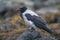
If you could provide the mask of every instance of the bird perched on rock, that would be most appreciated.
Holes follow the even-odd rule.
[[[47,27],[47,23],[38,15],[34,12],[26,7],[21,7],[23,8],[18,8],[17,11],[21,13],[19,13],[20,15],[23,19],[27,25],[33,29],[40,28],[38,29],[42,29],[50,33],[51,34],[54,32],[50,31],[52,30]]]

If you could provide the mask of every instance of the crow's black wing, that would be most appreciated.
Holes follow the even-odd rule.
[[[46,25],[47,23],[39,17],[34,15],[33,16],[29,14],[24,15],[26,16],[28,20],[32,21],[35,25],[35,26],[40,27],[41,26],[42,27],[46,27]]]
[[[52,32],[48,27],[47,29],[47,24],[44,20],[37,16],[33,15],[33,16],[29,14],[24,15],[26,16],[28,20],[32,21],[35,25],[36,26],[39,28],[44,30],[50,33],[52,33]]]

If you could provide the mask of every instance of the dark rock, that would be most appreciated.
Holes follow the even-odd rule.
[[[41,37],[40,33],[34,30],[28,30],[24,31],[19,37],[18,36],[16,40],[55,40],[54,37],[49,37],[51,38],[45,37]]]
[[[23,32],[24,33],[20,35],[16,40],[33,40],[37,38],[41,38],[40,33],[33,30],[25,30],[27,31]]]

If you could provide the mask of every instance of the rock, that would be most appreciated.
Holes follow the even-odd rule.
[[[10,37],[9,37],[5,40],[14,40]]]
[[[24,33],[20,35],[16,40],[34,40],[38,38],[41,38],[40,33],[33,30],[25,30],[27,31],[23,32]]]
[[[19,34],[19,38],[18,36],[16,40],[55,40],[54,37],[49,38],[47,37],[41,37],[40,33],[34,30],[28,30],[24,31],[20,36]]]
[[[16,28],[14,25],[7,23],[3,24],[2,24],[0,28],[1,30],[6,31],[6,30],[9,31],[13,29],[17,29]]]

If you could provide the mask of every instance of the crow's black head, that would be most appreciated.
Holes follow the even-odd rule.
[[[22,18],[22,15],[27,9],[25,6],[21,8],[16,9],[18,10],[16,11],[19,12],[19,13]]]
[[[21,13],[23,13],[28,9],[25,7],[21,7],[23,8],[18,8],[17,11]]]

